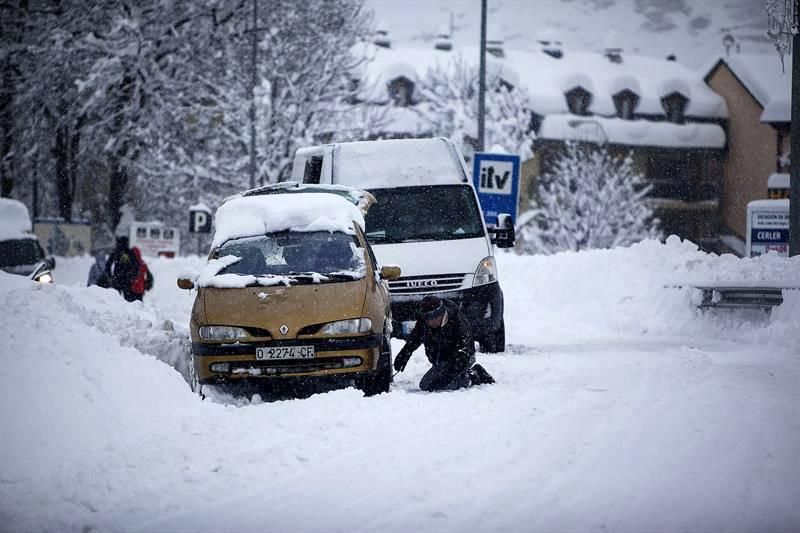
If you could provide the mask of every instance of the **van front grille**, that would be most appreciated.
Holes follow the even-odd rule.
[[[434,292],[438,292],[456,290],[461,288],[467,275],[463,273],[458,273],[454,274],[430,275],[402,277],[389,281],[389,285],[390,293],[395,295],[404,294],[424,294]]]

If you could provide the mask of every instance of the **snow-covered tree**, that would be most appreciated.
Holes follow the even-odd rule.
[[[251,52],[252,36],[258,39],[258,71],[256,101],[258,182],[276,181],[287,176],[295,148],[314,141],[318,135],[346,125],[347,136],[359,137],[359,128],[369,128],[370,118],[351,97],[353,70],[360,60],[349,53],[354,43],[368,33],[369,19],[360,0],[256,0],[259,16],[254,30],[252,17],[254,1],[196,0],[59,0],[13,0],[0,7],[0,175],[3,192],[32,203],[33,182],[38,175],[40,214],[65,216],[89,213],[115,227],[123,203],[133,204],[139,217],[183,224],[186,208],[199,200],[212,205],[249,184]]]
[[[478,120],[478,93],[479,69],[465,60],[462,55],[457,55],[447,63],[441,63],[430,69],[422,81],[421,91],[424,101],[418,108],[433,126],[434,134],[449,137],[465,153],[472,153],[472,144],[477,140]],[[502,70],[487,67],[486,117],[485,122],[485,147],[498,146],[525,159],[530,157],[533,134],[530,130],[530,109],[528,96],[524,88],[511,86],[502,76]]]
[[[645,199],[651,188],[635,170],[631,159],[615,157],[602,147],[585,144],[569,143],[564,153],[557,161],[551,171],[541,177],[537,198],[519,220],[524,251],[531,253],[550,253],[622,246],[658,236],[657,221],[653,217],[653,211]]]

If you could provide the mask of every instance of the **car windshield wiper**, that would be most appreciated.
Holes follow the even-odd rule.
[[[389,235],[381,234],[371,234],[367,233],[367,239],[372,243],[398,243],[403,242],[403,240]]]
[[[346,272],[334,272],[330,273],[327,273],[323,276],[333,279],[342,279],[351,281],[356,280],[363,278],[362,275],[355,272],[350,273]]]
[[[302,282],[313,283],[315,280],[324,281],[323,279],[320,279],[323,275],[317,272],[298,272],[290,271],[286,276],[291,278],[293,280],[297,280],[298,282]]]

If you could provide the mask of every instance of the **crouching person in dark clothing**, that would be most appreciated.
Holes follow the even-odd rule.
[[[405,344],[395,359],[394,368],[399,372],[404,370],[412,354],[420,345],[424,343],[426,355],[433,367],[420,380],[420,388],[424,391],[454,390],[473,385],[494,383],[492,376],[480,365],[475,363],[475,349],[469,323],[454,302],[434,296],[426,296],[420,306],[420,317]]]

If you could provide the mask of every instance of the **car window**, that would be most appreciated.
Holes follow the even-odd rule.
[[[10,240],[0,241],[0,268],[5,267],[25,265],[32,265],[44,258],[44,253],[36,239],[12,239]]]
[[[374,244],[436,240],[448,240],[483,237],[483,229],[481,215],[471,187],[467,185],[450,185],[442,186],[404,187],[370,190],[377,200],[377,204],[371,207],[365,218],[367,238]]]
[[[240,260],[222,269],[218,274],[261,275],[294,275],[315,273],[327,276],[339,274],[344,278],[357,279],[363,277],[366,271],[362,249],[358,247],[358,243],[355,237],[341,232],[282,232],[253,237],[231,240],[222,245],[217,252],[218,257],[233,255]]]

